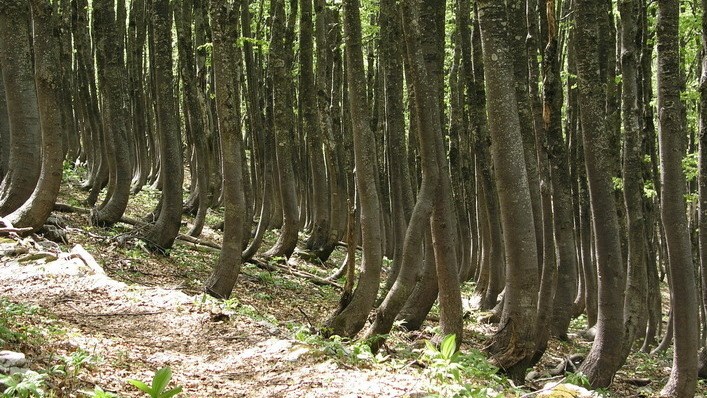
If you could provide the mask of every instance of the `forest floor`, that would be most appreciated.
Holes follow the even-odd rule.
[[[454,377],[449,361],[439,365],[440,352],[428,348],[425,342],[435,338],[438,309],[434,308],[423,330],[412,334],[394,330],[382,352],[373,356],[362,343],[322,339],[315,330],[336,309],[340,292],[335,286],[319,285],[286,270],[293,269],[325,277],[336,269],[344,257],[344,248],[338,248],[326,264],[312,264],[296,254],[277,271],[271,271],[246,263],[231,300],[217,301],[201,293],[201,287],[218,255],[213,249],[179,241],[167,256],[152,255],[140,242],[129,238],[134,228],[121,223],[109,229],[90,227],[87,214],[60,214],[66,224],[67,243],[57,245],[37,238],[0,238],[0,348],[24,352],[32,369],[45,375],[46,396],[67,397],[92,396],[78,391],[93,391],[95,386],[123,397],[145,396],[127,382],[128,378],[149,382],[156,370],[169,365],[173,373],[172,385],[182,386],[186,397],[421,397],[436,393],[444,397],[460,391],[479,396],[529,396],[546,381],[560,381],[561,376],[549,376],[550,369],[573,353],[586,353],[591,345],[579,336],[585,326],[583,316],[573,322],[569,343],[552,340],[543,361],[536,368],[540,380],[517,388],[484,362],[480,352],[494,328],[478,320],[487,315],[474,308],[473,287],[465,286],[464,297],[467,317],[463,355],[476,369],[463,371],[463,380]],[[656,396],[670,374],[671,350],[658,355],[632,354],[605,396]],[[159,193],[148,188],[131,201],[130,216],[135,218],[150,211]],[[84,194],[78,190],[78,177],[70,175],[62,190],[61,201],[78,207]],[[203,238],[219,243],[219,233],[207,227]],[[210,214],[207,225],[216,224],[219,214]]]

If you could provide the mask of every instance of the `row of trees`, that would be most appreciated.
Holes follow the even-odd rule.
[[[309,233],[302,245],[313,257],[325,262],[341,239],[348,241],[349,257],[338,274],[348,278],[340,307],[327,321],[322,332],[351,338],[363,333],[377,350],[397,318],[408,331],[419,328],[438,299],[442,333],[463,336],[460,284],[474,281],[484,309],[493,310],[499,326],[487,349],[492,361],[518,382],[542,356],[550,337],[566,338],[570,319],[585,312],[595,341],[581,368],[595,387],[607,386],[633,349],[652,350],[663,327],[659,283],[667,279],[671,294],[670,319],[658,350],[675,341],[673,372],[662,393],[668,396],[693,396],[699,367],[705,368],[707,288],[707,175],[705,123],[707,112],[707,5],[693,0],[524,0],[421,0],[341,1],[131,0],[0,0],[0,61],[4,94],[0,96],[0,217],[17,227],[40,228],[55,205],[64,162],[85,164],[88,174],[84,186],[93,224],[107,227],[121,220],[132,195],[149,185],[161,189],[160,202],[137,233],[156,251],[167,252],[178,235],[183,212],[195,215],[188,235],[200,236],[209,207],[225,207],[222,252],[204,289],[213,296],[227,298],[235,286],[241,262],[259,253],[265,258],[290,257],[298,244],[299,231]],[[265,230],[280,229],[274,246],[261,248]],[[363,261],[356,266],[354,251],[360,240]],[[184,169],[190,173],[184,201]],[[376,311],[373,323],[365,326],[372,309]]]

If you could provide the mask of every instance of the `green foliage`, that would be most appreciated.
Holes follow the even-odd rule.
[[[172,376],[171,368],[165,367],[156,372],[152,380],[151,385],[149,385],[139,380],[133,379],[127,380],[130,384],[142,391],[152,398],[170,398],[182,392],[182,386],[167,390],[167,387]]]
[[[323,355],[332,357],[342,362],[353,365],[360,365],[385,362],[390,357],[379,353],[374,355],[371,351],[367,340],[363,340],[349,341],[337,335],[327,338],[315,333],[311,333],[307,328],[301,327],[295,331],[294,338],[297,340],[312,347],[315,354]]]
[[[568,373],[565,379],[565,383],[576,385],[587,389],[591,389],[591,385],[588,378],[585,374],[581,372],[575,373]]]
[[[84,368],[91,366],[95,362],[97,358],[86,351],[80,348],[69,355],[63,356],[61,358],[61,363],[55,365],[47,369],[46,373],[49,375],[63,378],[67,387],[72,388],[78,379],[79,375]]]
[[[86,390],[80,392],[88,397],[95,398],[119,398],[118,395],[108,392],[104,391],[101,387],[95,385],[94,390],[90,391],[86,391]]]
[[[430,379],[434,396],[443,397],[472,397],[476,398],[501,396],[501,392],[506,386],[507,382],[498,373],[498,369],[490,364],[482,353],[477,350],[470,350],[467,354],[456,350],[456,335],[448,335],[442,341],[439,348],[427,340],[425,349],[420,359],[427,367],[425,372]]]
[[[44,397],[44,386],[47,375],[30,370],[24,373],[18,373],[11,375],[0,375],[0,384],[7,386],[2,395],[2,398],[19,398],[40,397]]]
[[[39,308],[35,306],[29,306],[22,304],[16,304],[3,297],[0,297],[0,345],[15,343],[26,341],[29,336],[36,334],[35,329],[24,327],[18,323],[20,319],[29,315],[37,314]]]
[[[698,153],[689,153],[684,157],[682,161],[682,165],[683,171],[688,182],[692,182],[697,178],[698,174]]]

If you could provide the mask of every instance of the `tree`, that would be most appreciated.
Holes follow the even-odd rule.
[[[363,251],[363,258],[358,284],[350,301],[341,312],[326,321],[325,330],[327,334],[353,337],[361,330],[375,301],[382,264],[381,229],[379,220],[381,215],[380,204],[376,180],[377,160],[375,154],[373,134],[368,123],[368,103],[365,90],[366,86],[361,41],[361,22],[359,10],[360,5],[358,0],[345,0],[343,4],[344,16],[344,37],[346,56],[346,73],[348,85],[349,105],[353,131],[356,174],[356,186],[360,205],[361,235]]]
[[[8,0],[0,3],[0,64],[2,71],[10,130],[9,135],[9,145],[5,143],[10,149],[8,161],[8,168],[0,185],[0,216],[6,215],[20,207],[30,196],[34,190],[41,171],[39,145],[41,132],[30,45],[30,10],[28,2],[17,0]]]
[[[645,236],[643,208],[643,172],[642,168],[643,156],[642,133],[640,123],[640,110],[638,104],[638,56],[637,47],[640,42],[636,18],[639,13],[639,1],[625,0],[618,5],[621,15],[621,31],[622,113],[622,121],[624,133],[623,189],[627,220],[628,244],[626,296],[624,306],[625,340],[623,357],[627,357],[634,341],[640,332],[640,328],[645,324],[647,312],[647,296],[645,288],[647,284],[647,270]]]
[[[526,325],[535,325],[538,284],[538,268],[536,240],[533,213],[523,150],[513,74],[512,60],[508,43],[508,18],[503,3],[492,1],[478,1],[483,50],[488,118],[492,141],[492,153],[504,234],[504,250],[507,270],[505,300],[499,326],[488,349],[493,362],[507,373],[514,381],[522,381],[535,351],[535,329]]]
[[[5,218],[16,227],[29,227],[35,230],[40,228],[50,215],[59,192],[63,171],[62,162],[64,155],[62,148],[62,139],[63,135],[61,107],[61,90],[68,88],[62,86],[60,71],[55,67],[59,62],[59,41],[56,16],[50,3],[43,0],[31,0],[32,18],[34,23],[33,36],[34,62],[36,88],[42,135],[42,153],[41,172],[36,187],[25,203]]]
[[[685,190],[685,178],[682,166],[682,159],[685,152],[685,137],[681,122],[682,103],[680,97],[679,13],[680,7],[678,0],[660,0],[658,4],[657,39],[658,68],[657,72],[658,94],[658,113],[661,171],[661,220],[664,227],[668,253],[669,272],[675,348],[673,358],[673,366],[669,380],[660,393],[664,396],[694,396],[697,371],[698,323],[697,301],[691,247],[684,200]]]
[[[265,253],[266,257],[284,256],[289,257],[293,252],[297,244],[298,232],[301,225],[300,216],[298,207],[293,166],[293,135],[294,117],[291,102],[290,78],[289,74],[292,64],[292,50],[288,43],[288,30],[293,29],[294,17],[297,8],[290,10],[290,18],[293,22],[286,25],[285,6],[284,0],[277,0],[271,5],[272,21],[272,31],[269,68],[272,75],[273,127],[277,144],[276,149],[280,204],[282,211],[283,223],[277,243]]]
[[[155,223],[142,233],[142,238],[152,247],[158,251],[164,252],[170,248],[178,234],[181,222],[182,204],[182,190],[183,175],[181,134],[178,125],[174,105],[172,63],[172,44],[170,8],[168,0],[154,0],[153,7],[152,21],[154,33],[154,74],[157,97],[157,108],[159,112],[157,131],[159,135],[160,169],[162,181],[162,192],[157,219]]]
[[[240,271],[243,236],[243,225],[246,221],[245,198],[243,191],[243,174],[241,156],[240,94],[238,84],[240,76],[237,67],[237,52],[233,44],[238,36],[238,26],[239,8],[232,0],[211,0],[209,10],[213,32],[213,62],[215,78],[215,89],[220,137],[224,184],[224,233],[223,244],[218,263],[205,285],[206,292],[216,297],[229,298]]]
[[[126,87],[125,70],[121,52],[115,50],[124,39],[121,35],[119,25],[124,25],[124,17],[121,21],[115,11],[115,2],[111,0],[100,0],[93,3],[93,30],[95,34],[99,93],[102,100],[102,129],[105,148],[104,158],[108,165],[109,181],[106,196],[102,204],[96,208],[92,214],[92,222],[97,225],[109,226],[119,221],[125,211],[128,203],[132,178],[130,152],[129,153],[125,108]]]
[[[623,363],[621,349],[624,334],[623,325],[623,305],[625,281],[621,249],[620,234],[611,178],[614,159],[610,153],[611,137],[606,125],[606,97],[599,73],[599,33],[596,21],[606,11],[603,5],[590,0],[577,0],[575,19],[575,41],[581,128],[583,140],[583,148],[591,209],[598,279],[598,300],[599,304],[595,338],[590,351],[579,369],[587,375],[592,386],[596,388],[609,386],[615,373]]]

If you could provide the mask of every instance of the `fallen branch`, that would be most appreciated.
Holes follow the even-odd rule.
[[[28,232],[32,231],[32,228],[28,227],[23,227],[25,228],[0,228],[0,235],[4,235],[19,234]]]
[[[91,210],[90,209],[73,206],[63,203],[56,203],[53,208],[55,211],[67,213],[90,214]]]
[[[260,268],[270,271],[282,270],[289,273],[292,275],[304,278],[310,281],[315,284],[320,285],[327,285],[335,287],[338,289],[344,288],[339,284],[335,282],[328,280],[307,272],[293,269],[293,268],[275,263],[270,263],[262,261],[255,259],[251,259],[246,262],[252,263]]]
[[[23,233],[32,231],[33,229],[30,227],[17,228],[13,226],[13,224],[8,221],[4,218],[0,216],[0,222],[5,226],[1,228],[0,229],[0,235],[6,235]]]
[[[223,248],[218,243],[203,239],[196,238],[188,235],[180,234],[177,237],[178,240],[180,240],[197,245],[209,247],[215,249],[221,250]]]

